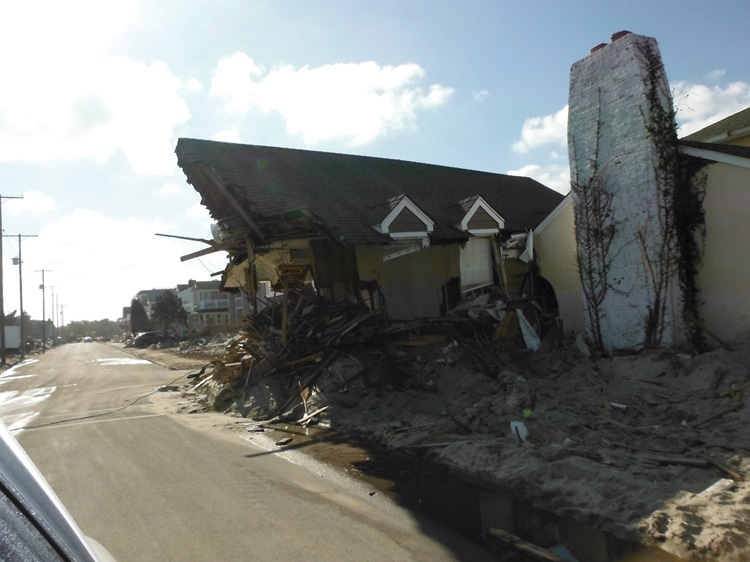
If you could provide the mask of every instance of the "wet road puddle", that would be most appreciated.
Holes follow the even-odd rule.
[[[537,560],[505,547],[488,543],[484,536],[490,528],[499,528],[548,546],[564,560],[577,560],[581,562],[680,562],[677,558],[662,551],[648,550],[588,526],[533,507],[530,503],[503,490],[458,474],[427,460],[381,448],[356,437],[339,434],[332,430],[318,427],[305,428],[288,424],[271,424],[264,433],[275,442],[285,444],[277,447],[278,451],[298,450],[370,486],[373,493],[383,493],[406,508],[423,513],[496,553],[499,559],[517,562]],[[249,423],[250,433],[263,430]]]

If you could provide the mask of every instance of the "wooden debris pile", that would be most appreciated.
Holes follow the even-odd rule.
[[[518,326],[512,311],[506,315],[499,301],[483,296],[440,319],[425,319],[408,322],[393,322],[363,304],[331,301],[313,294],[304,268],[290,266],[280,274],[279,294],[258,314],[244,318],[242,335],[230,344],[224,357],[214,359],[207,373],[194,382],[205,385],[208,378],[224,386],[233,387],[239,396],[260,381],[281,383],[289,397],[281,410],[300,403],[304,404],[306,396],[335,361],[348,357],[357,367],[326,384],[328,401],[344,406],[355,406],[359,398],[346,393],[355,381],[381,393],[387,388],[432,390],[431,376],[438,366],[465,363],[477,372],[489,374],[498,372],[502,365],[496,355],[504,350],[514,350],[523,345],[519,329],[512,330],[513,323],[505,321],[506,328],[498,332],[497,319],[506,316]]]

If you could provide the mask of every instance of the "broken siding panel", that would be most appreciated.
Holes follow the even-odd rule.
[[[379,285],[383,286],[383,273],[382,269],[383,263],[383,247],[371,245],[355,245],[355,252],[359,279],[364,282],[369,281],[377,281]]]
[[[457,244],[446,246],[436,246],[391,260],[383,264],[383,272],[384,282],[383,291],[389,316],[397,320],[404,320],[421,317],[434,317],[440,315],[440,306],[443,301],[443,286],[448,280],[455,260],[452,254],[457,254]]]
[[[335,243],[328,240],[309,240],[312,255],[313,271],[316,286],[323,296],[332,299],[343,297],[352,293],[353,284],[356,277],[356,262],[353,248],[347,245]]]

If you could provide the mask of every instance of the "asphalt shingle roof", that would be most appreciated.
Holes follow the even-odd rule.
[[[706,127],[692,134],[685,136],[683,140],[700,142],[709,141],[713,138],[728,132],[735,131],[750,126],[750,107],[747,108]]]
[[[506,221],[506,230],[533,229],[561,201],[562,195],[529,178],[390,159],[182,138],[176,148],[178,162],[216,220],[237,214],[210,183],[202,183],[198,175],[190,173],[193,167],[199,165],[211,168],[232,191],[252,218],[269,218],[304,209],[318,218],[335,238],[352,243],[382,243],[388,239],[371,228],[386,216],[397,198],[405,194],[436,223],[432,238],[440,241],[466,237],[452,226],[462,217],[455,215],[460,202],[481,195]]]

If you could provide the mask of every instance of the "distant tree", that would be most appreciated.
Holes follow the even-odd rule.
[[[15,326],[19,325],[19,318],[17,315],[17,311],[12,311],[12,312],[5,314],[5,325],[8,326]]]
[[[66,337],[71,338],[75,338],[89,336],[106,338],[108,339],[121,332],[121,330],[118,323],[107,319],[91,321],[86,320],[80,321],[72,321],[64,327]]]
[[[130,330],[133,335],[141,332],[149,331],[152,329],[152,325],[144,308],[140,301],[136,298],[133,298],[131,302],[131,315]]]
[[[25,329],[26,336],[35,339],[42,339],[43,332],[48,337],[52,336],[54,325],[51,319],[47,319],[44,323],[40,320],[30,319],[24,311]]]
[[[161,331],[164,336],[168,336],[171,330],[187,323],[187,314],[178,296],[173,291],[165,291],[157,297],[152,314],[152,320],[156,329]]]

